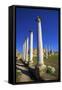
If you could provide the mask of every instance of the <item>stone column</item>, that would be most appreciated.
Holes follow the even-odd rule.
[[[46,65],[44,64],[43,51],[43,44],[42,37],[42,33],[41,20],[39,16],[38,15],[37,19],[38,31],[37,29],[38,36],[37,34],[37,39],[38,43],[37,41],[38,48],[38,52],[37,50],[38,54],[38,62],[35,68],[35,71],[36,77],[39,81],[41,79],[42,80],[44,75],[46,71]]]
[[[24,61],[23,59],[24,63],[26,60],[26,41],[25,39],[23,46],[23,57]]]
[[[42,64],[44,64],[43,57],[43,44],[42,37],[42,33],[41,20],[39,16],[37,18],[38,29],[37,33],[38,31],[38,44],[37,42],[38,46],[38,64],[44,65]]]
[[[51,50],[50,45],[49,46],[49,57],[51,54],[50,55]]]
[[[30,31],[30,49],[29,47],[30,55],[30,59],[29,63],[33,63],[33,32]]]
[[[23,44],[23,60],[25,63],[26,59],[26,54],[25,56],[26,52],[26,39]]]
[[[48,49],[46,47],[46,59],[48,59]]]
[[[23,51],[22,58],[23,62],[25,59],[25,55],[24,50],[25,52],[24,47],[24,42],[23,44]]]
[[[26,41],[26,63],[28,63],[28,48],[29,50],[28,45],[28,40],[29,40],[27,36]]]

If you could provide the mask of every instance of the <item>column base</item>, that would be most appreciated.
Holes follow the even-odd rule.
[[[45,74],[47,70],[47,66],[43,64],[38,64],[38,66],[37,64],[35,68],[36,78],[39,80],[43,80],[43,78],[42,78],[44,74],[44,72]]]
[[[33,61],[29,61],[29,66],[33,66]]]
[[[27,61],[24,62],[26,67],[27,65],[28,67],[28,62]]]
[[[25,64],[28,64],[27,60],[26,62],[25,60]]]
[[[50,66],[47,66],[43,64],[44,65],[36,65],[35,70],[35,75],[38,81],[39,80],[44,80],[42,81],[47,80],[57,80],[57,77],[55,75],[55,71],[56,71],[54,67]]]

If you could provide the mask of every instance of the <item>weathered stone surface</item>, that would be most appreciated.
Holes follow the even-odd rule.
[[[32,64],[34,63],[29,61],[29,67],[33,68],[31,67],[35,66]]]
[[[40,73],[42,70],[43,73],[46,72],[47,68],[46,65],[37,65],[36,68],[37,69],[39,70]]]
[[[35,69],[36,77],[38,80],[41,79],[42,79],[43,74],[46,73],[47,70],[46,65],[37,65]]]

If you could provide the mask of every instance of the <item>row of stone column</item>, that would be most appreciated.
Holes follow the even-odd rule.
[[[41,20],[39,16],[37,17],[37,26],[38,26],[38,29],[37,29],[37,45],[38,47],[37,48],[38,48],[38,64],[40,64],[43,65],[44,64],[44,60],[43,60],[43,41],[42,41],[42,27],[41,27]],[[29,52],[29,61],[30,63],[33,63],[33,32],[30,32],[30,44],[29,44],[29,38],[27,37],[26,40],[24,41],[24,44],[23,44],[23,59],[26,63],[28,62],[28,49],[30,52]],[[30,46],[29,46],[30,45]]]
[[[29,38],[28,37],[25,40],[23,45],[23,59],[25,61],[26,64],[28,62],[28,58],[29,58],[29,61],[30,63],[33,63],[33,32],[30,32],[30,44],[29,44]],[[28,51],[30,51],[28,56]],[[30,46],[29,45],[30,45]]]

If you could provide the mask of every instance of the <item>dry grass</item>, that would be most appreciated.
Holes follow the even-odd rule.
[[[44,57],[44,61],[45,65],[54,67],[56,71],[55,70],[55,74],[54,74],[56,79],[58,79],[59,69],[59,61],[58,54],[54,55],[52,55],[47,58],[49,59],[45,59]],[[37,58],[35,56],[33,60],[34,60],[34,65],[38,64],[37,63]]]

